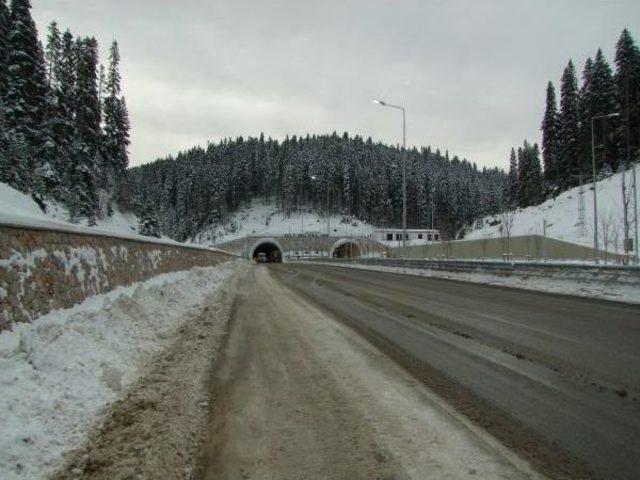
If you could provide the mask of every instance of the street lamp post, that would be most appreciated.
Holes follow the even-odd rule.
[[[592,177],[593,193],[594,239],[594,260],[597,264],[599,260],[598,229],[597,206],[596,174],[595,149],[594,120],[597,120],[611,118],[619,116],[620,114],[616,112],[611,114],[595,116],[591,117],[591,132],[592,154],[592,169],[593,179]]]
[[[402,225],[403,234],[402,235],[402,257],[406,257],[406,241],[407,235],[406,222],[407,218],[406,203],[406,112],[404,107],[396,105],[389,104],[384,101],[376,99],[374,102],[382,106],[397,109],[402,111],[403,144],[402,159],[402,194],[403,202]]]

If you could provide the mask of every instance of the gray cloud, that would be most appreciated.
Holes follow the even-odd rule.
[[[488,166],[506,166],[509,148],[525,139],[538,142],[546,81],[557,81],[569,57],[580,67],[601,46],[612,63],[613,47],[623,27],[628,27],[637,40],[640,35],[640,3],[633,1],[474,1],[326,0],[322,1],[94,0],[33,0],[34,13],[43,37],[45,25],[54,19],[78,35],[95,34],[105,51],[113,37],[120,41],[125,91],[133,124],[132,164],[144,163],[189,147],[230,136],[264,133],[280,139],[283,135],[348,131],[393,144],[400,141],[400,118],[396,112],[375,106],[370,99],[378,97],[406,105],[408,112],[408,144],[418,146],[430,144]]]

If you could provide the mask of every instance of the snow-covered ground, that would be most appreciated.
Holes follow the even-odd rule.
[[[126,287],[119,287],[108,293],[91,297],[70,309],[53,311],[29,323],[17,323],[12,330],[0,334],[0,479],[9,480],[46,478],[60,463],[63,453],[80,445],[98,418],[100,411],[139,377],[146,362],[170,342],[179,328],[199,313],[206,298],[216,291],[235,269],[237,265],[228,263],[222,266],[201,268],[161,275]]]
[[[256,200],[249,206],[234,213],[226,225],[203,231],[194,238],[195,243],[217,244],[234,240],[248,236],[276,236],[306,234],[316,233],[322,235],[327,235],[327,218],[323,216],[309,207],[294,212],[288,217],[275,205]],[[330,225],[330,236],[340,237],[349,236],[368,236],[372,234],[372,226],[355,218],[336,215],[332,215],[329,219]]]
[[[31,197],[15,189],[4,183],[0,182],[0,223],[38,227],[62,228],[68,228],[73,225],[80,228],[88,226],[85,218],[76,224],[70,224],[68,211],[62,206],[54,202],[47,202],[47,213],[43,212]],[[116,209],[111,217],[97,219],[97,224],[93,228],[98,231],[129,235],[138,233],[138,218],[132,213],[123,213]]]
[[[207,249],[204,245],[185,242],[178,242],[168,237],[159,238],[142,236],[138,232],[138,219],[136,215],[129,212],[125,213],[115,209],[111,217],[98,218],[95,226],[88,226],[86,219],[81,219],[80,223],[70,223],[68,211],[63,206],[51,201],[47,202],[47,213],[43,212],[34,200],[29,196],[15,189],[4,183],[0,182],[0,225],[11,225],[54,230],[75,233],[84,233],[96,235],[104,235],[127,239],[142,240],[147,242],[185,246],[194,248]]]
[[[584,185],[582,196],[579,187],[564,192],[557,197],[538,205],[515,211],[512,221],[511,236],[543,234],[543,219],[547,222],[546,236],[587,246],[593,246],[593,195],[592,184]],[[622,253],[623,230],[622,174],[618,173],[596,183],[599,221],[598,226],[600,231],[599,238],[600,248],[605,248],[612,252]],[[482,224],[467,234],[464,239],[500,238],[501,214],[484,218]],[[629,170],[626,175],[629,198],[629,220],[633,222],[632,176]],[[579,224],[579,205],[581,195],[584,200],[584,226]],[[609,226],[608,238],[605,238],[604,225]],[[629,236],[633,236],[633,227]]]

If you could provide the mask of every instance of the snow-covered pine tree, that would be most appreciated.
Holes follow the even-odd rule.
[[[32,182],[30,177],[32,172],[27,169],[30,164],[30,149],[26,142],[25,137],[19,134],[14,136],[5,129],[0,138],[0,146],[2,150],[0,153],[0,181],[8,184],[19,190],[26,192],[31,188]]]
[[[98,95],[99,101],[98,105],[99,111],[99,116],[101,123],[103,120],[103,104],[106,97],[105,88],[106,90],[106,74],[104,66],[101,62],[98,71]]]
[[[514,209],[518,204],[518,188],[519,184],[518,179],[519,177],[518,160],[515,149],[513,147],[510,152],[509,169],[507,180],[507,190],[506,197],[507,205],[505,205],[505,209]]]
[[[527,184],[528,165],[527,164],[529,159],[528,152],[529,145],[525,139],[523,146],[518,148],[517,152],[518,168],[517,197],[517,202],[518,206],[523,208],[528,206],[527,191],[526,182]]]
[[[57,160],[56,167],[61,178],[60,192],[57,196],[62,201],[67,203],[72,201],[72,193],[75,188],[74,161],[76,157],[74,150],[76,146],[75,140],[76,82],[76,69],[77,51],[75,47],[75,41],[70,31],[66,30],[61,38],[60,56],[53,66],[52,78],[55,79],[50,94],[54,99],[55,108],[50,109],[49,120]]]
[[[10,23],[10,13],[5,0],[0,0],[0,110],[2,107],[3,99],[6,93],[7,83],[7,65],[8,43],[8,39]]]
[[[123,176],[128,164],[128,147],[130,142],[129,135],[130,126],[126,104],[121,90],[121,78],[119,70],[120,56],[118,42],[114,41],[110,47],[109,63],[105,87],[105,96],[103,104],[104,128],[104,143],[105,161],[107,168],[105,173],[109,177],[108,184],[110,191],[118,180]]]
[[[45,51],[45,55],[48,83],[51,88],[55,88],[57,86],[55,77],[56,67],[59,63],[62,50],[62,41],[61,34],[57,22],[53,21],[48,28],[47,43]]]
[[[560,120],[557,108],[555,89],[553,83],[549,82],[547,86],[546,97],[546,104],[545,113],[541,127],[542,131],[542,148],[544,164],[544,177],[546,186],[545,192],[550,195],[554,195],[558,192],[559,184],[559,165],[560,161],[559,152],[559,140]],[[512,151],[513,156],[515,156],[514,152]]]
[[[77,57],[76,62],[76,110],[75,114],[76,126],[76,131],[78,139],[93,157],[100,148],[102,135],[100,123],[98,88],[97,84],[98,52],[98,46],[95,38],[84,37],[76,40]]]
[[[160,231],[156,213],[150,201],[146,201],[140,211],[138,229],[140,235],[155,237],[160,237]]]
[[[39,198],[51,197],[65,202],[64,190],[64,170],[65,158],[58,145],[57,130],[60,112],[58,98],[56,93],[60,88],[59,82],[56,75],[62,52],[61,35],[56,22],[52,22],[48,28],[47,43],[46,47],[39,46],[38,68],[43,72],[38,76],[46,78],[46,84],[44,88],[45,108],[42,123],[39,129],[40,147],[36,154],[36,171],[34,177],[36,181],[34,190]]]
[[[616,112],[617,108],[615,93],[615,85],[611,69],[603,54],[601,49],[598,49],[591,71],[591,83],[588,112],[592,115],[588,118],[583,116],[582,122],[588,131],[585,140],[588,148],[584,148],[587,158],[591,159],[591,140],[590,136],[591,122],[591,117],[608,115]],[[596,166],[598,171],[612,171],[619,162],[614,135],[620,118],[609,118],[604,121],[594,122],[594,132],[597,145],[602,145],[596,157]]]
[[[582,78],[582,84],[579,91],[578,100],[578,157],[579,161],[577,171],[578,175],[586,175],[591,169],[591,129],[590,120],[592,115],[593,101],[593,59],[587,58],[583,71]]]
[[[94,223],[99,213],[99,181],[102,170],[101,152],[102,134],[100,126],[97,76],[98,56],[96,38],[79,38],[75,43],[77,52],[76,64],[75,134],[73,149],[72,172],[70,176],[73,182],[71,209],[72,215],[86,217],[90,223]]]
[[[578,99],[579,95],[574,65],[571,59],[564,71],[561,82],[560,119],[560,130],[559,141],[560,161],[558,167],[558,183],[561,190],[565,190],[577,183],[575,177],[579,172],[580,165],[579,158],[579,147],[578,143],[579,131]]]
[[[419,168],[416,177],[416,201],[418,226],[425,226],[429,225],[431,215],[429,199],[430,195],[430,187],[426,175],[426,168]]]
[[[543,201],[543,180],[540,157],[540,150],[538,144],[535,142],[529,151],[529,168],[527,186],[527,197],[530,205],[537,205]]]
[[[542,184],[542,177],[539,148],[537,144],[532,145],[525,140],[522,147],[518,149],[518,205],[523,208],[540,203],[543,197]]]
[[[625,165],[635,157],[640,139],[640,51],[628,30],[624,29],[616,45],[615,62],[616,66],[615,81],[617,93],[617,102],[620,114],[616,134],[618,155],[620,159],[620,165]]]
[[[26,159],[22,158],[27,164],[16,171],[20,170],[32,173],[37,165],[33,161],[40,152],[42,139],[40,130],[45,118],[47,87],[46,83],[43,53],[39,43],[35,24],[31,15],[31,6],[29,0],[12,0],[8,40],[7,67],[7,85],[4,109],[8,137],[22,146],[26,145],[29,151]],[[13,179],[13,186],[29,192],[33,186],[33,178],[29,174],[29,178]]]

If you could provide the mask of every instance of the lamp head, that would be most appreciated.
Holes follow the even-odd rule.
[[[378,104],[382,106],[385,106],[386,104],[387,103],[383,101],[378,99],[374,99],[373,102]]]

